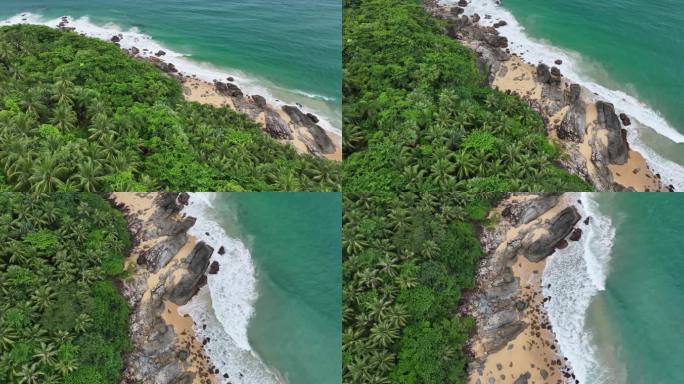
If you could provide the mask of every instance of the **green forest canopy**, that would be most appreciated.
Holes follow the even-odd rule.
[[[425,12],[420,0],[343,0],[343,98],[344,148],[343,182],[345,191],[363,192],[380,191],[508,191],[579,191],[591,189],[586,183],[556,166],[560,153],[546,137],[541,117],[517,97],[494,90],[483,84],[485,79],[478,69],[474,53],[444,34],[444,25]]]
[[[59,193],[43,195],[15,193],[0,193],[0,305],[0,383],[81,384],[118,384],[123,366],[122,353],[130,349],[128,330],[129,308],[112,281],[123,275],[123,259],[130,246],[126,223],[121,213],[111,207],[102,197],[92,194]]]
[[[472,318],[459,316],[457,309],[463,290],[474,288],[474,278],[482,251],[471,222],[482,223],[488,212],[493,196],[454,193],[434,194],[401,193],[397,194],[345,194],[343,229],[343,383],[348,384],[466,384],[464,344],[468,341],[474,322]]]
[[[281,144],[261,132],[260,127],[244,115],[222,108],[184,101],[180,84],[147,62],[130,58],[114,44],[42,26],[18,25],[0,28],[0,167],[0,190],[47,192],[54,191],[152,191],[156,190],[199,191],[339,190],[339,165],[334,162],[296,153],[292,147]]]

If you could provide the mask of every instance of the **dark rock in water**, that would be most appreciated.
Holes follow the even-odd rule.
[[[493,26],[495,27],[493,28],[498,28],[504,26],[508,25],[507,24],[507,22],[503,20],[496,22]]]
[[[225,96],[232,97],[241,97],[244,95],[240,88],[234,84],[215,81],[214,85],[218,93]]]
[[[476,13],[471,16],[471,19],[473,23],[477,23],[479,22],[481,18],[479,14]]]
[[[623,125],[623,126],[627,126],[631,125],[631,121],[629,117],[624,113],[620,113],[619,117]]]
[[[167,53],[165,51],[161,50],[160,50],[154,54],[156,55],[154,56],[161,57],[159,56],[163,56]]]
[[[209,269],[208,274],[216,274],[219,272],[220,266],[218,262],[217,261],[213,261],[210,266]]]
[[[561,73],[560,69],[554,66],[550,70],[550,83],[556,84],[560,84],[562,76]]]
[[[608,144],[607,148],[608,154],[608,161],[612,164],[624,164],[627,160],[629,148],[625,138],[623,134],[619,119],[614,110],[614,106],[610,103],[599,101],[596,104],[598,115],[598,122],[601,127],[607,129],[608,133]]]
[[[513,384],[528,384],[528,380],[531,378],[531,374],[528,372],[527,372],[524,374],[519,376],[519,378],[515,380]]]
[[[458,6],[462,7],[466,7],[468,4],[469,3],[465,0],[459,0],[458,5]]]
[[[675,187],[671,184],[667,186],[668,191],[671,192],[675,192]]]
[[[287,123],[277,114],[269,111],[267,111],[265,121],[265,131],[272,137],[276,139],[284,139],[291,140],[294,138],[291,130]]]
[[[177,283],[167,291],[168,299],[178,305],[184,305],[194,296],[201,286],[203,281],[206,282],[206,278],[205,274],[210,263],[210,259],[213,252],[212,247],[203,242],[199,242],[185,260],[189,260],[187,267],[187,273],[183,275]]]
[[[225,248],[224,246],[220,246],[219,251],[218,249],[218,254],[220,255],[224,255],[225,253]]]
[[[547,84],[550,82],[551,77],[549,67],[545,64],[541,63],[537,66],[536,70],[537,78],[540,82]]]
[[[116,35],[114,36],[109,40],[115,43],[119,43],[121,40],[122,39],[118,36]]]
[[[535,239],[532,243],[521,246],[521,250],[527,259],[533,262],[538,262],[544,259],[551,254],[552,254],[557,244],[571,232],[574,226],[581,218],[574,205],[564,209],[550,220],[550,224],[548,228],[548,232]]]
[[[266,108],[267,104],[266,99],[263,97],[259,95],[251,95],[252,99],[257,106],[261,108]]]
[[[559,250],[561,250],[567,248],[568,244],[568,243],[566,240],[562,239],[556,244],[555,248]]]
[[[561,65],[563,62],[562,60],[558,59],[553,62],[557,65]]]
[[[226,373],[222,376],[225,378],[229,378],[229,374]]]
[[[130,49],[130,54],[134,56],[138,55],[140,52],[138,48],[134,46]]]
[[[179,194],[177,200],[178,203],[183,206],[187,206],[189,202],[190,195],[186,192],[183,192]]]
[[[311,113],[307,113],[306,116],[315,123],[318,123],[320,121],[318,117]]]
[[[584,220],[584,224],[587,225],[589,224],[591,220],[591,216],[589,216]]]
[[[227,81],[232,82],[234,81],[234,78],[233,77],[229,77],[228,76]]]
[[[571,234],[569,238],[569,240],[574,241],[576,241],[580,240],[581,237],[583,232],[582,231],[580,228],[575,228]]]

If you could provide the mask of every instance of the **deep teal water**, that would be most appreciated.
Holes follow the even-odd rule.
[[[341,198],[339,193],[235,193],[219,195],[214,203],[230,235],[238,236],[249,248],[256,268],[259,295],[248,331],[250,343],[267,365],[274,367],[292,384],[339,384],[341,375]]]
[[[129,0],[61,0],[47,1],[25,0],[3,0],[0,4],[0,19],[5,19],[23,12],[38,14],[50,19],[65,15],[76,17],[88,16],[94,24],[114,23],[124,29],[135,27],[155,40],[175,51],[192,55],[193,60],[210,63],[218,68],[237,69],[256,79],[293,92],[321,96],[327,99],[315,98],[329,108],[324,113],[340,116],[341,102],[341,2],[337,0],[308,1],[304,0],[260,0],[244,1],[192,0],[143,1]],[[298,100],[307,106],[307,97]],[[284,92],[275,92],[277,97]]]
[[[684,272],[684,196],[680,194],[619,193],[614,195],[606,193],[597,198],[600,210],[610,216],[616,231],[605,289],[597,294],[590,305],[587,317],[587,326],[595,334],[595,344],[599,346],[599,360],[609,367],[614,375],[614,384],[681,384],[684,367],[684,283],[682,279]]]

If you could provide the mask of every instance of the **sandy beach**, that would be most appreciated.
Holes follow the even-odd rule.
[[[227,107],[237,112],[240,112],[231,97],[219,93],[214,85],[210,83],[197,78],[185,76],[182,79],[185,99],[189,101],[212,105],[216,107]],[[312,143],[314,139],[308,131],[303,127],[293,124],[289,115],[279,108],[267,104],[267,108],[276,113],[288,124],[293,132],[293,140],[282,139],[278,140],[282,143],[292,145],[298,152],[303,154],[308,153],[307,143]],[[330,154],[322,154],[321,156],[330,160],[338,161],[342,160],[341,136],[335,134],[326,130],[326,133],[335,145],[335,152]],[[254,120],[264,128],[265,126],[265,113],[261,112]]]
[[[537,79],[535,65],[526,62],[513,53],[509,60],[501,63],[501,67],[494,74],[493,87],[502,91],[507,91],[517,94],[529,102],[543,104],[542,85]],[[594,173],[595,169],[592,162],[591,140],[598,139],[607,145],[607,139],[604,131],[599,132],[595,129],[598,122],[595,102],[587,90],[582,87],[581,99],[586,109],[586,131],[582,142],[574,143],[558,139],[557,129],[570,109],[566,107],[552,116],[547,125],[547,133],[552,140],[563,147],[569,152],[581,154],[585,162],[590,175]],[[637,192],[652,191],[667,191],[666,187],[661,185],[660,181],[649,167],[643,156],[636,151],[629,149],[627,162],[622,165],[609,165],[613,180],[626,188],[632,188]],[[562,78],[560,87],[567,90],[571,83],[566,78]]]
[[[195,374],[192,384],[217,384],[218,380],[214,374],[210,372],[211,362],[204,352],[201,340],[197,339],[193,327],[193,319],[188,315],[181,315],[178,310],[178,305],[168,300],[164,300],[159,315],[167,325],[172,326],[176,335],[176,344],[180,349],[189,351],[186,370]],[[188,236],[187,241],[166,265],[155,273],[151,273],[146,269],[137,265],[137,259],[141,253],[154,247],[164,237],[159,237],[143,240],[132,249],[126,263],[127,269],[132,265],[137,267],[134,273],[133,280],[138,279],[145,282],[144,292],[138,305],[142,306],[149,305],[150,299],[157,289],[168,280],[178,281],[187,269],[177,268],[181,261],[191,253],[196,244],[196,239],[192,236]],[[146,193],[118,192],[112,194],[115,201],[122,204],[141,221],[143,226],[150,225],[150,219],[157,209],[153,201],[159,193]]]
[[[537,195],[511,195],[490,212],[490,218],[499,221],[498,235],[500,242],[489,258],[500,260],[491,265],[501,263],[512,270],[513,282],[517,281],[513,296],[504,300],[519,313],[517,321],[521,321],[525,328],[498,350],[488,353],[484,344],[491,341],[477,333],[471,343],[470,351],[476,361],[483,362],[475,369],[470,369],[469,384],[512,383],[522,377],[528,378],[525,382],[536,383],[560,384],[565,382],[567,375],[571,377],[570,370],[566,363],[566,359],[562,356],[544,308],[545,299],[542,292],[542,275],[545,265],[545,259],[533,263],[520,251],[511,260],[509,255],[511,244],[530,243],[547,234],[546,223],[569,206],[562,196],[556,204],[538,217],[526,224],[513,225],[501,218],[503,214],[503,208],[513,203],[521,203],[530,202]],[[480,279],[478,290],[488,295],[487,290],[492,289],[496,290],[500,276],[494,278],[492,287],[491,277]],[[486,329],[491,324],[479,324],[478,329]],[[481,318],[477,321],[488,321]]]

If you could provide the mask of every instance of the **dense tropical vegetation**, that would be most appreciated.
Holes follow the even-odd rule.
[[[282,145],[261,132],[259,126],[244,115],[230,110],[184,101],[180,84],[148,63],[130,58],[113,44],[42,26],[17,25],[0,28],[0,186],[0,190],[44,192],[59,191],[149,191],[157,190],[198,191],[339,190],[339,164],[296,152],[291,146]]]
[[[444,25],[426,13],[420,0],[343,0],[344,8],[343,42],[344,150],[343,182],[346,191],[364,192],[377,191],[551,191],[582,191],[590,188],[586,183],[556,166],[560,154],[546,136],[541,118],[519,98],[488,88],[477,66],[474,53],[446,35]]]
[[[464,346],[468,339],[473,325],[473,319],[459,315],[457,309],[463,290],[474,288],[474,277],[482,251],[472,223],[483,223],[488,212],[492,195],[447,193],[443,194],[417,193],[377,194],[345,194],[343,228],[343,381],[348,384],[457,384],[466,382]]]
[[[128,325],[129,307],[116,288],[113,280],[124,275],[122,255],[126,254],[130,245],[126,224],[120,212],[112,208],[102,197],[91,194],[58,193],[45,195],[34,195],[15,193],[0,193],[0,312],[0,383],[48,384],[53,383],[76,384],[119,383],[123,365],[122,353],[129,350]]]

